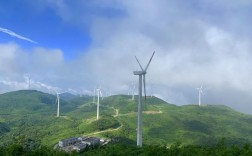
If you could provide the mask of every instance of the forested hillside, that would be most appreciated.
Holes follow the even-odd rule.
[[[106,97],[100,101],[100,118],[96,121],[96,115],[97,105],[93,102],[93,98],[89,96],[61,95],[65,98],[60,98],[60,117],[56,117],[57,106],[56,101],[56,96],[49,94],[33,90],[20,90],[22,91],[11,92],[0,95],[0,129],[1,145],[5,145],[14,143],[25,144],[32,146],[37,146],[42,145],[52,147],[60,140],[69,137],[87,135],[107,138],[119,142],[134,145],[136,144],[137,112],[137,100],[131,100],[131,96],[121,95],[117,95]],[[177,106],[166,102],[155,97],[148,97],[143,102],[143,145],[156,145],[165,144],[169,146],[176,142],[180,142],[184,145],[191,145],[214,144],[222,138],[226,138],[226,144],[239,144],[248,142],[252,142],[252,116],[240,113],[228,107],[220,105],[193,105]]]

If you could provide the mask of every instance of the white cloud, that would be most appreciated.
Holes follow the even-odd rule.
[[[248,13],[240,11],[237,15],[228,9],[235,10],[246,9],[247,6],[243,4],[235,1],[223,3],[215,1],[206,1],[208,2],[195,1],[195,3],[174,0],[170,1],[161,0],[157,1],[136,1],[132,0],[122,1],[105,1],[98,7],[120,10],[123,14],[113,17],[109,17],[104,14],[93,14],[92,9],[98,6],[90,2],[85,5],[80,1],[76,1],[68,5],[67,1],[47,1],[44,5],[54,9],[61,18],[67,23],[74,24],[78,27],[84,27],[83,23],[90,25],[90,34],[92,39],[92,43],[89,49],[81,56],[77,60],[69,61],[64,60],[64,52],[59,49],[35,48],[29,52],[29,71],[18,68],[15,70],[7,66],[11,71],[15,71],[33,74],[38,81],[48,84],[52,84],[66,90],[69,88],[76,90],[84,90],[88,93],[92,93],[94,86],[100,86],[114,93],[127,93],[129,85],[133,82],[137,83],[138,77],[133,75],[133,71],[139,69],[138,65],[134,58],[135,54],[140,59],[141,63],[145,66],[154,50],[157,52],[147,72],[147,85],[151,83],[154,88],[154,94],[165,99],[173,103],[180,104],[197,103],[197,91],[195,88],[202,85],[208,89],[202,98],[203,103],[225,104],[242,111],[252,113],[250,103],[252,99],[249,95],[252,88],[250,81],[252,77],[252,54],[251,37],[247,36],[239,32],[249,32],[250,28],[243,27],[242,31],[238,24],[232,25],[232,21],[238,21],[244,25],[248,25],[252,22],[243,19],[249,17]],[[6,56],[0,54],[0,59],[11,58],[9,64],[16,67],[17,60],[24,59],[20,57],[15,57],[17,52],[21,56],[28,54],[20,47],[7,44],[8,49],[14,49]],[[112,4],[116,4],[114,8]],[[4,48],[0,46],[0,50]],[[0,70],[5,70],[0,67]],[[212,11],[219,11],[216,13]]]
[[[26,37],[24,37],[10,30],[3,28],[0,27],[0,31],[9,35],[13,37],[15,37],[19,39],[27,41],[32,43],[36,44],[38,43]]]

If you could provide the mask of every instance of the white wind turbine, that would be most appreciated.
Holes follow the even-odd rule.
[[[146,98],[146,80],[145,78],[146,72],[151,61],[155,53],[155,51],[154,51],[145,69],[144,70],[136,56],[135,57],[141,69],[141,71],[133,71],[134,75],[139,75],[139,87],[138,104],[138,120],[137,137],[137,146],[142,147],[142,81],[144,84],[144,88],[145,100]]]
[[[199,97],[199,107],[201,104],[201,94],[203,94],[203,90],[202,85],[200,88],[196,88],[198,91],[199,96],[198,94]]]
[[[56,91],[55,90],[56,94],[57,108],[57,117],[61,116],[60,115],[60,109],[59,111],[60,107],[60,96],[58,95],[65,93],[65,92],[60,93]]]
[[[150,92],[151,92],[150,96],[152,99],[153,95],[153,85],[150,85]]]
[[[96,90],[94,87],[93,96],[93,103],[95,103]]]
[[[102,95],[100,88],[98,89],[96,89],[97,97],[97,121],[99,118],[99,109],[100,105],[99,107],[100,103],[100,95]]]
[[[135,84],[133,82],[132,84],[132,101],[134,101],[135,88]]]
[[[31,82],[31,78],[29,74],[28,76],[28,89],[30,89]]]
[[[28,90],[30,89],[31,85],[31,76],[28,74],[24,76],[25,79],[27,84]]]

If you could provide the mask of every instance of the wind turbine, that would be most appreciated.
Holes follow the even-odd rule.
[[[153,85],[150,85],[150,90],[151,94],[150,95],[152,99],[153,96]]]
[[[58,95],[65,93],[65,92],[60,93],[56,91],[55,90],[56,94],[57,108],[57,117],[61,116],[60,115],[59,108],[60,110],[60,96]]]
[[[201,104],[201,94],[203,94],[202,86],[199,88],[195,88],[198,90],[199,98],[199,107]]]
[[[29,91],[31,84],[31,76],[28,74],[23,77],[25,78],[27,85]]]
[[[147,65],[144,70],[140,63],[136,56],[135,55],[136,60],[138,63],[141,69],[141,71],[134,71],[133,73],[134,75],[138,75],[139,77],[139,87],[138,104],[138,120],[137,137],[137,146],[142,147],[142,81],[144,84],[143,83],[144,87],[144,91],[145,98],[146,100],[146,81],[145,76],[147,72],[146,72],[155,53],[155,51],[154,51]]]
[[[30,75],[28,75],[28,89],[30,89],[30,84],[31,80]]]
[[[132,101],[134,101],[135,88],[135,84],[132,83]]]
[[[95,103],[95,101],[96,89],[94,87],[94,91],[93,94],[94,92],[93,97],[93,103]]]
[[[100,100],[99,99],[101,94],[102,96],[100,88],[95,90],[97,91],[97,121],[99,118],[99,110]]]

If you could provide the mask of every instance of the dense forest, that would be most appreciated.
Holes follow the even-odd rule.
[[[100,102],[100,115],[99,120],[96,120],[96,113],[97,105],[91,96],[83,96],[81,97],[69,94],[61,94],[60,117],[56,117],[56,96],[49,94],[33,90],[22,90],[3,94],[0,94],[0,155],[69,155],[71,154],[60,151],[54,150],[55,145],[61,140],[66,138],[82,136],[93,136],[110,140],[110,144],[100,147],[87,149],[84,153],[72,153],[71,155],[251,155],[252,129],[251,125],[252,121],[252,115],[240,113],[226,106],[220,105],[204,105],[200,106],[196,105],[177,106],[166,102],[156,97],[147,97],[143,104],[143,148],[136,147],[137,112],[137,100],[132,100],[131,96],[123,95],[117,95],[106,97]],[[225,138],[225,143],[220,141],[221,138]]]
[[[112,143],[101,147],[89,148],[79,153],[76,152],[68,153],[62,151],[54,150],[50,148],[43,146],[31,149],[27,148],[24,146],[16,144],[10,145],[6,147],[0,147],[0,155],[7,156],[66,156],[155,156],[153,155],[160,156],[218,156],[236,156],[240,155],[245,156],[252,156],[252,148],[250,144],[244,144],[239,146],[235,145],[230,146],[226,144],[224,138],[215,145],[211,146],[206,146],[188,145],[184,146],[179,143],[176,143],[168,147],[165,145],[146,145],[141,148],[132,145],[128,145],[119,143]]]

